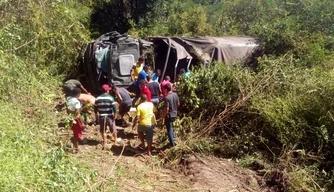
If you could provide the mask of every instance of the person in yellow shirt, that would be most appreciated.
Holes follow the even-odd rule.
[[[145,148],[145,144],[144,139],[146,139],[147,143],[147,149],[146,151],[147,155],[151,156],[154,127],[156,123],[156,119],[154,113],[154,106],[152,102],[148,102],[147,100],[147,96],[143,93],[140,98],[140,103],[137,108],[137,114],[132,127],[134,129],[137,125],[138,124],[137,130],[139,139],[140,139],[141,143],[139,146],[141,148]]]
[[[130,75],[131,73],[131,79],[133,82],[137,80],[136,79],[138,78],[139,73],[143,70],[143,66],[144,60],[141,56],[131,70]]]

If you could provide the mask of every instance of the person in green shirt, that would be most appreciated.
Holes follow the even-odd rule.
[[[66,96],[70,96],[72,91],[73,91],[73,89],[77,87],[78,88],[80,88],[83,93],[90,94],[84,87],[79,80],[73,79],[69,79],[71,80],[68,80],[64,83],[62,87],[64,92]]]

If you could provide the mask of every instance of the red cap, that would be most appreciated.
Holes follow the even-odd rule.
[[[102,90],[106,92],[112,89],[110,87],[108,84],[104,84],[102,87]]]

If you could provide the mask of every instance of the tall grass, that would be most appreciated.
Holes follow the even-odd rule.
[[[83,165],[79,164],[75,158],[71,158],[58,143],[56,137],[58,118],[54,109],[55,105],[54,101],[58,96],[58,89],[65,72],[70,71],[70,66],[74,66],[77,54],[77,49],[88,37],[89,33],[84,27],[86,19],[89,14],[89,8],[77,1],[51,2],[29,0],[17,1],[10,0],[0,3],[1,12],[0,17],[0,77],[0,156],[0,191],[86,191],[95,178],[96,172]]]
[[[0,82],[0,94],[4,96],[0,100],[0,152],[1,156],[0,163],[0,191],[77,191],[87,189],[87,183],[92,182],[95,172],[79,164],[72,158],[61,148],[56,146],[55,140],[57,125],[57,116],[54,110],[54,99],[58,96],[55,94],[60,79],[49,75],[46,71],[38,70],[14,55],[0,55],[0,61],[1,67],[0,74],[2,78]]]

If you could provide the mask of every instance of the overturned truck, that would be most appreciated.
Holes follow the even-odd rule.
[[[235,63],[246,65],[254,61],[254,54],[258,51],[259,43],[255,38],[249,37],[165,37],[159,36],[146,39],[137,39],[127,35],[116,32],[111,32],[103,35],[95,40],[90,42],[84,47],[80,58],[79,65],[82,80],[91,91],[94,92],[105,83],[128,87],[132,84],[130,71],[140,57],[145,58],[145,64],[149,65],[155,70],[160,69],[162,73],[160,81],[166,76],[170,76],[172,81],[175,81],[178,73],[183,68],[189,71],[193,67],[202,64],[207,65],[214,61],[222,62],[228,65]]]

